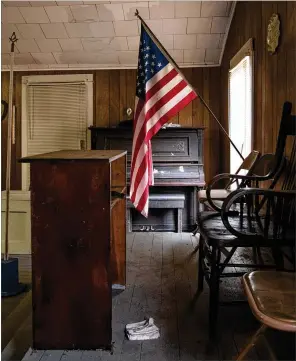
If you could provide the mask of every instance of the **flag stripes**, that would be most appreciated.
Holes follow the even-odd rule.
[[[134,128],[131,169],[130,197],[135,207],[146,217],[148,216],[149,186],[153,185],[153,173],[151,143],[151,139],[168,120],[175,115],[195,98],[197,95],[175,68],[165,57],[147,33],[142,27],[140,48],[139,53],[139,59],[136,101],[135,107]]]

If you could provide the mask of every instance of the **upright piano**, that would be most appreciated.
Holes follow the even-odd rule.
[[[182,231],[191,231],[196,221],[196,192],[198,188],[202,188],[205,184],[204,175],[203,152],[203,128],[168,127],[160,130],[152,139],[152,148],[154,179],[154,186],[150,188],[150,195],[160,195],[163,202],[168,194],[183,194],[185,198],[182,220]],[[130,179],[130,172],[132,141],[133,136],[131,127],[104,128],[100,127],[90,127],[91,135],[91,145],[92,149],[103,150],[127,150],[127,185],[129,185]],[[177,221],[174,210],[167,207],[162,209],[157,208],[149,209],[149,215],[147,219],[134,209],[132,209],[132,231],[148,230],[161,231],[175,231]]]

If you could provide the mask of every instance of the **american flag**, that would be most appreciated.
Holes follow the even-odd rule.
[[[198,96],[172,63],[167,58],[162,50],[157,46],[157,42],[147,28],[142,23],[141,32],[137,76],[135,113],[133,131],[133,139],[131,169],[130,198],[136,209],[144,216],[148,217],[149,186],[154,185],[151,145],[151,139],[168,120],[175,115]]]

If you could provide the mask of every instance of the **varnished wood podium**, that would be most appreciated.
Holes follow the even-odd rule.
[[[110,349],[112,341],[112,284],[123,288],[125,284],[126,240],[126,151],[72,151],[61,151],[23,158],[20,161],[30,163],[32,220],[32,267],[33,321],[33,349]]]

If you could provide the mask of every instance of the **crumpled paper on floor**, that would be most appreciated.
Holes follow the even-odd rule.
[[[150,317],[151,318],[145,318],[144,321],[143,321],[136,323],[127,324],[125,330],[126,335],[129,340],[147,340],[156,339],[160,337],[160,334],[159,329],[154,323],[154,319]]]

